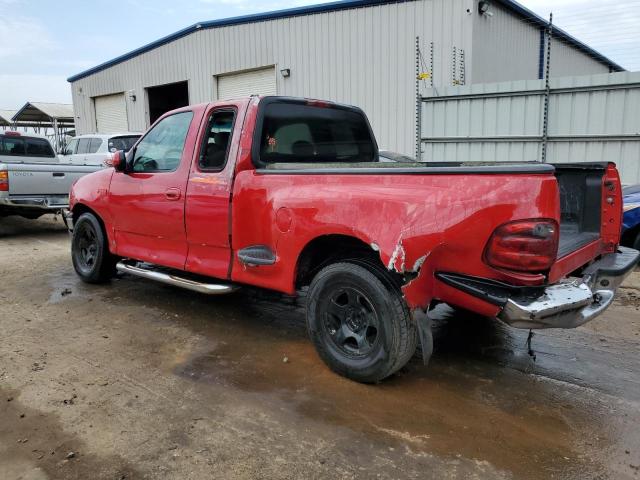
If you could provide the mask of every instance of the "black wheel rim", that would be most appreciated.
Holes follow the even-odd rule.
[[[85,271],[89,271],[93,269],[97,261],[98,247],[98,241],[95,229],[90,224],[86,224],[81,225],[77,234],[77,246],[76,250],[77,254],[76,258],[80,264],[80,267]]]
[[[327,336],[339,351],[350,357],[365,357],[370,354],[377,344],[379,336],[379,316],[372,304],[365,294],[353,287],[339,287],[332,290],[327,297],[326,309],[324,316],[323,327]]]

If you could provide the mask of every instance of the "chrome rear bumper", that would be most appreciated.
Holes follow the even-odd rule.
[[[533,297],[529,295],[516,295],[508,298],[498,318],[513,327],[528,329],[563,328],[574,328],[584,324],[602,314],[612,303],[617,289],[638,263],[640,256],[640,252],[629,248],[619,247],[616,253],[606,255],[585,270],[582,278],[571,280],[546,287],[541,295]]]
[[[12,196],[0,198],[0,205],[9,207],[24,208],[47,210],[60,210],[64,208],[68,208],[69,200],[69,195],[61,195],[25,196]]]

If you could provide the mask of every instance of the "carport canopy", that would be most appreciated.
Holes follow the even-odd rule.
[[[14,110],[1,110],[0,108],[0,127],[10,127],[12,126],[14,122],[13,123],[12,117],[18,112]]]
[[[74,118],[73,105],[69,104],[34,102],[27,102],[12,118],[16,126],[32,127],[37,128],[53,128],[54,135],[53,136],[55,150],[57,151],[60,145],[64,143],[63,138],[65,131],[74,128]]]
[[[73,105],[69,104],[34,102],[27,102],[20,110],[19,109],[11,119],[15,122],[19,122],[21,125],[28,124],[35,126],[49,126],[53,127],[56,122],[59,127],[74,127],[74,121]]]

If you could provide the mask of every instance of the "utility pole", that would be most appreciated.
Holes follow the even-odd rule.
[[[543,131],[541,159],[542,163],[546,163],[547,159],[548,136],[549,114],[550,92],[550,73],[551,47],[553,31],[553,13],[550,13],[549,21],[547,31],[547,52],[546,57],[545,80],[544,110],[543,113]]]

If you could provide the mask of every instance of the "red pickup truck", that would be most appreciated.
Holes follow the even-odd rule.
[[[638,262],[639,252],[619,246],[622,213],[621,184],[614,163],[555,165],[539,164],[415,163],[382,159],[366,116],[358,108],[313,100],[278,97],[253,97],[244,99],[192,106],[169,112],[159,119],[128,153],[116,152],[111,167],[83,177],[71,188],[70,207],[73,224],[72,259],[76,272],[85,282],[103,282],[120,271],[208,294],[225,294],[245,284],[291,294],[305,293],[309,334],[321,358],[336,372],[358,381],[374,383],[394,373],[410,359],[420,340],[427,359],[433,348],[428,309],[441,302],[497,318],[516,328],[573,328],[590,320],[608,308],[620,283]]]

